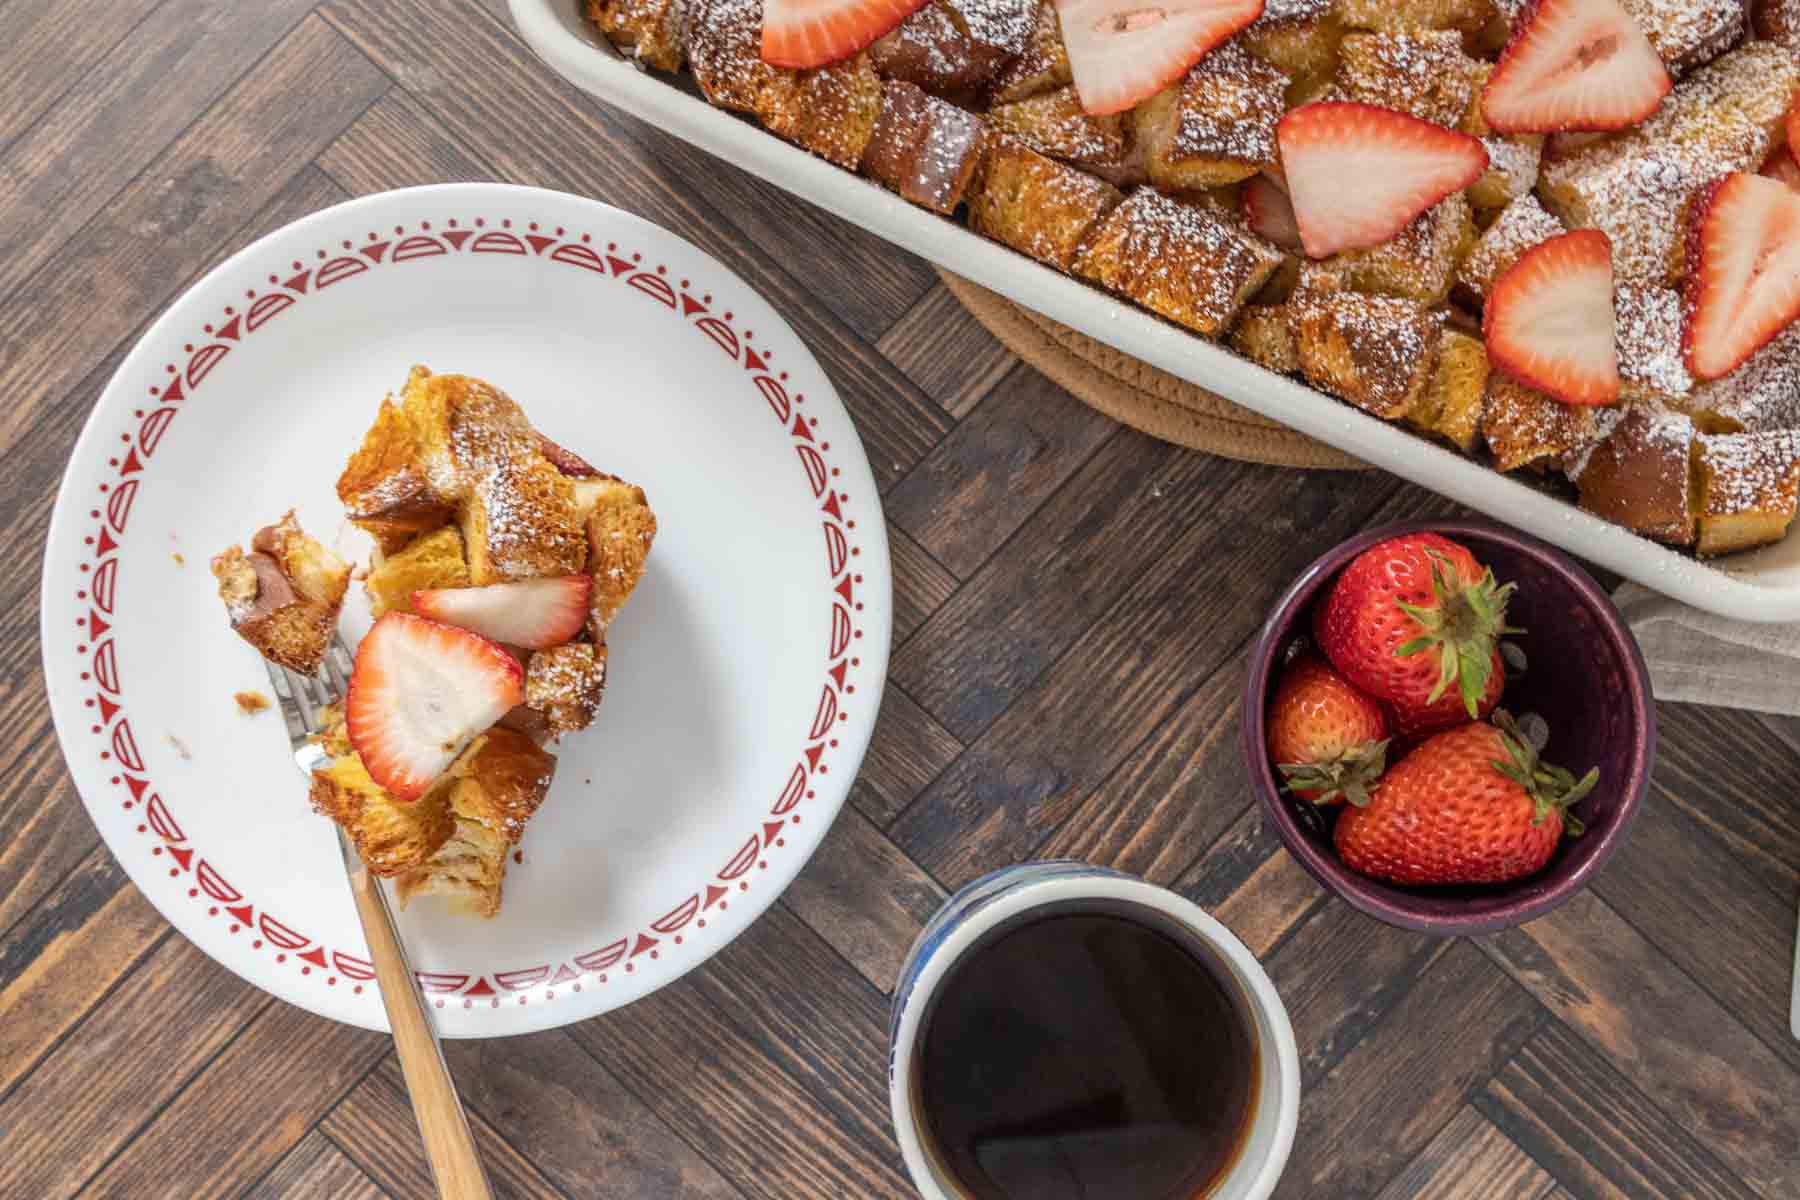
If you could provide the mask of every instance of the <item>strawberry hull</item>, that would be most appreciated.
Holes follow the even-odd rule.
[[[1242,747],[1247,771],[1268,820],[1291,853],[1322,885],[1362,912],[1393,925],[1444,935],[1470,935],[1511,927],[1544,915],[1583,889],[1622,843],[1644,798],[1654,757],[1656,731],[1647,673],[1635,643],[1607,595],[1573,560],[1534,538],[1483,520],[1413,522],[1371,530],[1328,551],[1301,573],[1270,614],[1251,652],[1242,699]],[[1507,708],[1542,715],[1553,732],[1545,757],[1582,771],[1597,766],[1601,782],[1574,810],[1589,829],[1582,838],[1562,841],[1541,873],[1508,884],[1402,887],[1361,876],[1342,862],[1331,844],[1331,813],[1309,817],[1282,793],[1267,752],[1266,708],[1287,649],[1298,639],[1309,637],[1313,610],[1346,565],[1367,549],[1394,537],[1429,531],[1462,543],[1501,579],[1519,584],[1508,608],[1508,622],[1528,631],[1517,637],[1530,669],[1507,694]]]

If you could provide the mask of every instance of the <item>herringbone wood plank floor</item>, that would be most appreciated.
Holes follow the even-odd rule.
[[[557,1032],[450,1048],[487,1162],[502,1195],[737,1198],[878,1197],[909,1193],[885,1115],[883,1019],[900,956],[947,890],[998,864],[1057,854],[1113,864],[1184,891],[1226,920],[1267,963],[1295,1019],[1307,1092],[1285,1197],[1785,1197],[1800,1195],[1800,1046],[1786,1032],[1786,985],[1800,879],[1800,724],[1666,705],[1655,793],[1629,844],[1593,890],[1553,917],[1493,939],[1444,943],[1382,927],[1325,898],[1260,827],[1234,748],[1239,657],[1269,601],[1303,562],[1356,528],[1449,506],[1383,475],[1310,475],[1241,465],[1171,448],[1110,424],[1017,363],[957,307],[924,264],[579,94],[539,64],[506,25],[503,0],[0,0],[0,554],[0,743],[9,758],[0,807],[0,1196],[424,1196],[430,1183],[387,1040],[329,1024],[251,990],[169,931],[101,846],[65,775],[46,712],[36,648],[37,563],[58,474],[90,405],[136,334],[186,283],[257,234],[348,196],[435,180],[500,179],[583,192],[643,215],[702,245],[768,296],[813,348],[854,413],[887,499],[896,569],[896,651],[876,741],[847,808],[803,877],[745,937],[676,985],[619,1013]]]

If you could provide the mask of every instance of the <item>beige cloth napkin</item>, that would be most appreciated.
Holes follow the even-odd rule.
[[[1709,704],[1800,716],[1800,624],[1750,624],[1704,613],[1629,582],[1615,591],[1613,599],[1639,642],[1651,676],[1653,692],[1658,699]],[[1790,1032],[1800,1040],[1800,940],[1797,936],[1790,1002]]]
[[[1649,669],[1654,695],[1661,700],[1698,703],[1800,716],[1800,624],[1752,624],[1704,613],[1630,582],[1614,592],[1613,600],[1637,639]]]

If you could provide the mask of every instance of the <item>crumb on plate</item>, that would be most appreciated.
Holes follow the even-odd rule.
[[[269,699],[261,693],[256,691],[239,691],[234,694],[234,699],[240,711],[247,715],[253,715],[270,707],[271,703]]]

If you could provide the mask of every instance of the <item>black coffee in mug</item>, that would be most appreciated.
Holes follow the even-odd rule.
[[[916,1084],[928,1152],[971,1200],[1187,1200],[1206,1196],[1227,1173],[1248,1137],[1260,1082],[1256,1025],[1240,989],[1209,948],[1177,925],[1136,906],[1089,906],[1039,908],[1019,922],[995,928],[953,963],[925,1016],[919,1041]]]

